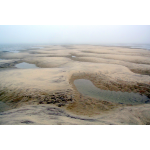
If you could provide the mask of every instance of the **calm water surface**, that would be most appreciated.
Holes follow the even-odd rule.
[[[130,104],[139,104],[146,103],[150,101],[150,99],[144,95],[139,95],[141,94],[130,92],[132,93],[117,91],[119,92],[114,91],[104,90],[102,90],[96,87],[90,80],[82,79],[78,79],[74,81],[74,83],[78,91],[82,94],[86,96],[91,96],[89,97],[97,98],[101,100],[104,100],[117,103]]]
[[[0,101],[0,112],[4,111],[9,110],[10,107],[6,104],[4,102]]]
[[[38,67],[34,64],[30,64],[25,62],[17,64],[14,66],[21,69],[28,69],[33,68],[31,69],[36,68],[40,68]]]

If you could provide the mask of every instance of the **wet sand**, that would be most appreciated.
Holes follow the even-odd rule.
[[[150,52],[146,50],[125,48],[121,47],[108,47],[88,45],[71,45],[69,46],[46,46],[41,49],[28,50],[17,53],[1,53],[0,56],[0,68],[0,100],[7,105],[8,105],[10,110],[1,112],[0,124],[22,124],[21,121],[25,124],[44,124],[149,124],[150,120],[150,106],[149,101],[145,104],[134,105],[130,104],[122,104],[106,101],[100,98],[98,99],[82,95],[76,88],[74,84],[74,80],[79,79],[88,79],[98,88],[104,90],[128,92],[138,93],[146,96],[150,99],[150,59],[149,61]],[[16,68],[17,64],[24,63],[35,64],[38,68],[22,69]],[[29,115],[31,112],[32,116],[36,108],[37,113],[35,113],[36,120]],[[42,117],[43,123],[40,123]],[[58,110],[61,112],[57,115]],[[101,118],[105,118],[103,122]],[[20,119],[26,120],[24,122]],[[43,113],[44,110],[45,116]]]

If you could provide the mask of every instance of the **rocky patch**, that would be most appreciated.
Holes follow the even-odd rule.
[[[64,95],[66,94],[62,94],[56,93],[58,94],[54,94],[43,97],[45,98],[40,99],[39,104],[58,104],[58,107],[65,106],[66,103],[70,101],[74,101],[73,100],[72,96]]]

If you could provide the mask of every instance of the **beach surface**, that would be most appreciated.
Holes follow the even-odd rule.
[[[133,49],[125,47],[111,47],[92,45],[68,45],[60,46],[56,45],[54,46],[45,46],[41,49],[27,50],[23,50],[18,53],[2,52],[0,54],[0,102],[1,107],[0,118],[0,124],[150,124],[150,58],[150,51],[142,49]],[[74,83],[76,79],[83,79],[90,80],[94,85],[96,87],[102,90],[131,93],[137,93],[147,97],[148,101],[140,101],[140,103],[122,103],[107,101],[100,97],[98,98],[87,96],[78,91]],[[26,63],[36,66],[35,68],[25,68]],[[17,68],[18,64],[21,64],[19,68]],[[22,63],[25,65],[21,68]]]

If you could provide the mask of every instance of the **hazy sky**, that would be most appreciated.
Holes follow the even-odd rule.
[[[77,26],[62,26],[58,25],[56,26],[52,25],[46,26],[27,25],[21,26],[23,25],[0,25],[0,43],[41,43],[60,44],[58,43],[65,44],[103,44],[120,43],[149,43],[150,45],[150,26],[139,25],[135,26],[131,25],[127,26],[117,26],[113,25],[105,26],[99,25],[92,26],[88,25],[88,26],[83,25]]]

